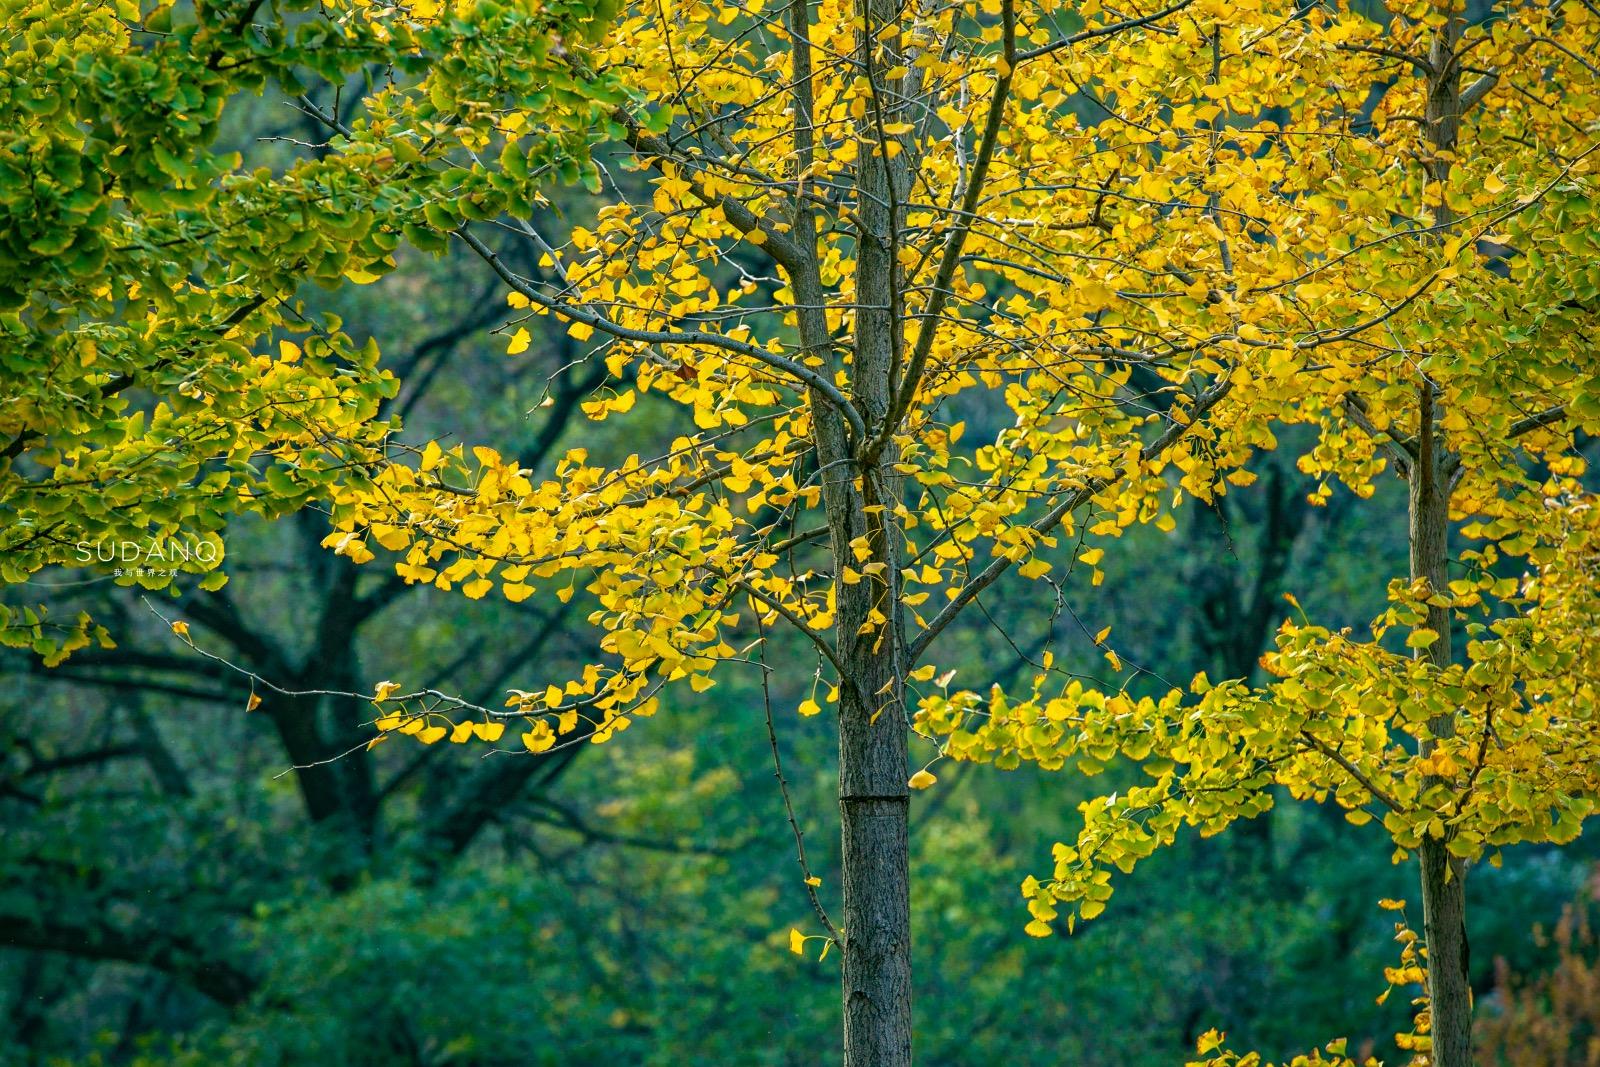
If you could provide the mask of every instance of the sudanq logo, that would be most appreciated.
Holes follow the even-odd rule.
[[[78,561],[86,564],[95,562],[130,566],[175,565],[189,563],[215,564],[221,557],[221,545],[217,541],[153,540],[142,542],[129,540],[113,541],[80,541],[75,544],[75,551]]]

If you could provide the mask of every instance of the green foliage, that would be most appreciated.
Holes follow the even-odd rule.
[[[181,573],[213,572],[221,560],[220,532],[233,514],[279,515],[382,459],[395,380],[379,366],[376,344],[351,338],[337,315],[311,309],[298,294],[305,283],[367,282],[392,269],[402,239],[437,250],[462,216],[529,208],[542,184],[592,173],[587,147],[595,126],[623,99],[605,78],[580,78],[552,55],[601,31],[605,13],[586,2],[421,4],[405,9],[348,4],[234,2],[181,8],[79,1],[8,0],[1,6],[0,141],[0,378],[8,400],[0,412],[0,583],[17,585],[47,565],[100,568],[123,544],[169,556],[172,545],[211,547],[174,566],[127,567],[118,580],[155,588]],[[341,84],[378,73],[385,79],[357,131],[286,167],[262,166],[214,141],[227,115],[269,88],[295,98],[309,78]],[[58,659],[89,640],[86,624],[57,625],[10,610],[0,620],[0,640]],[[475,134],[461,135],[498,111],[518,115],[520,135],[506,137],[505,168],[491,173],[474,163]]]

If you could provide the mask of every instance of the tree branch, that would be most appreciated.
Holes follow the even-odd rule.
[[[257,980],[227,961],[210,958],[195,943],[153,925],[136,931],[122,930],[107,924],[18,915],[0,915],[0,941],[5,947],[58,953],[90,960],[128,963],[150,967],[179,981],[225,1007],[236,1007],[248,999],[258,986]]]
[[[889,442],[899,424],[911,407],[933,345],[938,323],[948,302],[955,274],[960,265],[965,243],[975,222],[999,134],[1004,124],[1005,108],[1018,58],[1016,47],[1016,24],[1014,0],[1002,0],[1002,55],[1004,64],[996,81],[975,158],[959,209],[958,221],[946,239],[940,264],[932,284],[927,306],[919,317],[920,329],[910,359],[894,389],[893,399],[882,425],[863,453],[864,462],[871,463]]]
[[[1002,557],[994,560],[960,590],[907,648],[907,664],[914,664],[932,642],[960,613],[966,606],[1005,573],[1014,563],[1008,558]],[[1173,422],[1151,445],[1140,450],[1140,460],[1163,453],[1185,435],[1190,427],[1231,390],[1231,380],[1225,374],[1209,389],[1200,395],[1186,423]],[[1118,466],[1111,477],[1093,479],[1072,493],[1029,527],[1042,533],[1055,527],[1068,514],[1122,477],[1126,471],[1126,466]]]

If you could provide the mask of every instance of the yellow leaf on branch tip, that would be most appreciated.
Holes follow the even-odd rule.
[[[517,355],[527,350],[531,343],[531,336],[526,328],[519,327],[513,335],[508,345],[507,355]]]
[[[420,469],[424,472],[430,471],[442,464],[444,457],[443,451],[436,441],[429,441],[423,450],[420,460]]]
[[[1435,631],[1425,628],[1419,628],[1410,634],[1406,641],[1406,646],[1415,649],[1426,649],[1438,640],[1438,635]]]
[[[796,929],[791,928],[789,935],[789,948],[791,952],[797,955],[804,955],[804,950],[805,936]]]
[[[929,788],[937,782],[937,777],[924,768],[912,775],[908,782],[910,788],[921,790]]]
[[[171,623],[171,631],[181,637],[188,637],[190,628],[188,622],[180,620]]]

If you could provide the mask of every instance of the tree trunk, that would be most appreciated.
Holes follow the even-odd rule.
[[[1473,1063],[1471,994],[1468,975],[1469,946],[1466,932],[1463,869],[1461,862],[1448,853],[1443,839],[1428,838],[1421,844],[1420,857],[1425,936],[1428,953],[1428,988],[1431,1002],[1433,1067],[1469,1067]]]
[[[1436,1067],[1471,1067],[1471,994],[1468,975],[1468,942],[1465,921],[1464,864],[1448,852],[1446,834],[1424,836],[1419,849],[1425,939],[1428,955],[1428,990],[1431,1004],[1433,1063]],[[1435,440],[1434,386],[1425,381],[1419,387],[1418,452],[1409,485],[1409,542],[1412,579],[1425,578],[1431,590],[1445,590],[1448,558],[1448,480],[1443,451]],[[1429,605],[1426,624],[1438,637],[1423,653],[1435,666],[1447,666],[1452,659],[1449,611],[1444,607]],[[1455,736],[1454,715],[1448,714],[1429,719],[1429,732],[1435,740]],[[1424,756],[1434,748],[1434,740],[1425,740],[1421,747]],[[1424,783],[1425,790],[1442,782],[1431,775]]]
[[[907,740],[897,677],[882,655],[847,664],[852,674],[841,697],[840,740],[840,799],[842,831],[844,948],[842,978],[844,1021],[844,1062],[847,1067],[908,1067],[912,1058],[911,981],[908,849]],[[891,694],[872,697],[887,686]]]
[[[1468,943],[1465,923],[1464,864],[1448,852],[1446,834],[1425,836],[1419,850],[1432,1025],[1432,1061],[1435,1067],[1471,1067],[1471,995],[1468,977]],[[1433,591],[1447,589],[1449,479],[1448,454],[1436,437],[1437,416],[1435,387],[1424,378],[1420,385],[1416,462],[1410,478],[1410,553],[1412,578],[1425,578]],[[1456,221],[1446,195],[1459,140],[1461,105],[1459,44],[1464,20],[1453,14],[1436,33],[1427,58],[1428,86],[1424,135],[1430,150],[1425,162],[1436,201],[1435,221],[1441,241]],[[1449,610],[1429,605],[1426,624],[1438,637],[1423,653],[1435,666],[1447,666],[1452,658]],[[1434,739],[1448,739],[1456,733],[1453,713],[1431,718],[1428,729]],[[1424,791],[1441,781],[1430,777],[1424,781]],[[1434,747],[1431,740],[1421,745],[1424,756]]]
[[[907,727],[900,653],[905,644],[903,613],[899,605],[899,565],[903,535],[896,515],[902,479],[891,469],[897,455],[892,446],[864,469],[852,453],[843,418],[820,393],[812,393],[810,403],[833,559],[859,568],[850,543],[866,536],[873,560],[886,565],[854,585],[837,584],[834,649],[840,666],[839,765],[843,881],[842,974],[845,1067],[910,1067],[912,1039],[908,826],[909,809]],[[888,404],[890,316],[859,314],[854,364],[857,404],[870,427],[886,416]],[[825,297],[813,258],[791,271],[801,342],[807,356],[831,356],[832,343],[823,309]],[[887,258],[863,253],[858,264],[858,290],[863,305],[882,297],[869,279],[886,275]],[[814,221],[804,208],[795,215],[794,238],[804,249],[814,247]],[[872,633],[860,633],[875,611],[885,620]]]
[[[884,79],[883,72],[898,65],[898,55],[878,31],[897,16],[893,0],[861,0],[857,58],[876,88],[859,128],[862,148],[857,171],[856,313],[852,373],[854,402],[873,441],[856,441],[853,462],[839,466],[849,486],[835,480],[829,518],[835,566],[850,563],[864,571],[861,582],[837,585],[835,647],[841,668],[839,738],[843,889],[842,983],[845,1067],[909,1067],[912,1061],[911,952],[908,841],[908,741],[901,658],[906,639],[898,586],[904,536],[898,517],[902,479],[893,469],[898,459],[890,425],[897,376],[904,374],[898,251],[905,199],[909,191],[908,152],[892,155],[879,144],[878,130],[899,120],[904,109],[904,79]],[[850,542],[864,536],[871,553],[859,564]]]
[[[899,602],[899,573],[904,537],[899,518],[902,477],[893,470],[898,457],[888,426],[903,343],[897,248],[909,178],[906,152],[871,154],[877,129],[896,121],[904,109],[903,84],[882,78],[891,48],[872,54],[875,31],[896,16],[892,0],[860,0],[859,60],[875,82],[877,105],[860,122],[862,149],[857,172],[856,306],[850,399],[870,440],[852,440],[844,414],[814,390],[809,402],[833,557],[838,575],[833,649],[839,672],[839,795],[841,815],[843,910],[841,930],[844,1067],[909,1067],[912,1060],[911,956],[908,839],[908,729],[903,682],[904,614]],[[794,69],[794,135],[798,186],[789,236],[798,258],[787,265],[803,358],[833,375],[843,369],[824,308],[828,302],[818,266],[815,209],[804,194],[814,149],[808,0],[790,0],[787,15]],[[844,584],[841,571],[847,564],[864,575],[856,584]],[[853,544],[865,537],[869,558],[858,561]],[[883,437],[884,448],[869,447]]]

